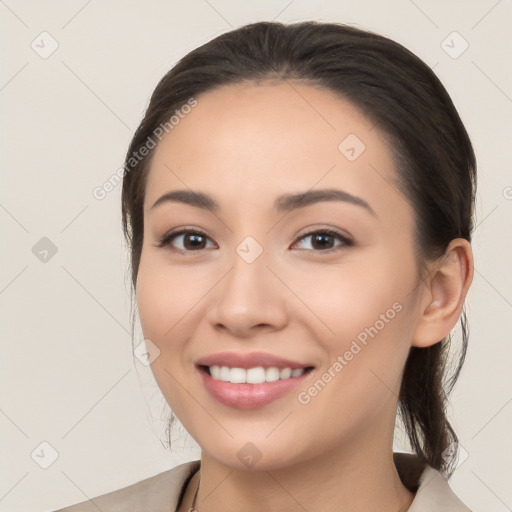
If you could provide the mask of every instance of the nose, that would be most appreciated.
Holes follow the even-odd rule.
[[[211,303],[207,313],[208,320],[215,330],[223,330],[233,337],[244,338],[249,338],[263,331],[272,331],[282,329],[288,321],[286,288],[276,276],[274,271],[270,268],[272,264],[265,250],[253,261],[245,256],[242,246],[240,253],[234,251],[231,268],[227,272],[215,288],[210,298]]]

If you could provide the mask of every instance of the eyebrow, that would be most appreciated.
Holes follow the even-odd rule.
[[[341,201],[362,207],[376,217],[375,212],[367,202],[361,198],[344,191],[337,189],[320,189],[297,193],[287,193],[277,197],[274,203],[274,210],[279,213],[287,212],[305,207],[317,203],[327,201]],[[175,190],[162,195],[153,205],[151,209],[168,202],[177,202],[214,212],[220,211],[220,204],[210,195],[202,192],[187,190]]]

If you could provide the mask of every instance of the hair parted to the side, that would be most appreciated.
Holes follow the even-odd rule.
[[[332,91],[354,104],[385,134],[394,157],[398,178],[397,186],[413,207],[415,214],[415,230],[420,276],[424,269],[421,262],[441,258],[451,239],[463,238],[471,242],[476,182],[476,160],[469,136],[446,90],[431,69],[415,55],[400,44],[380,35],[343,24],[308,21],[290,24],[271,22],[254,23],[223,34],[187,54],[159,81],[146,112],[132,140],[127,153],[122,193],[122,214],[123,230],[131,252],[131,292],[135,291],[143,239],[143,207],[146,179],[151,159],[151,153],[134,165],[127,166],[129,158],[141,148],[157,127],[165,122],[191,98],[225,85],[246,82],[264,82],[268,80],[301,81]],[[458,361],[449,380],[446,374],[450,336],[427,348],[412,347],[406,362],[399,399],[399,411],[412,447],[422,461],[450,476],[453,470],[457,437],[446,416],[447,397],[458,377],[465,358],[468,340],[466,316],[464,311],[461,316],[462,338]]]

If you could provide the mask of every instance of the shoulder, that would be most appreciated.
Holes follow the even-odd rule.
[[[421,476],[418,489],[414,500],[409,512],[421,512],[425,511],[448,512],[472,512],[454,493],[451,489],[445,477],[438,471],[431,467],[427,466]]]
[[[151,512],[168,512],[176,509],[185,487],[189,480],[199,468],[200,461],[196,460],[179,465],[172,469],[117,490],[59,510],[54,512],[97,512],[101,510],[105,512],[130,512],[136,510],[151,510]]]
[[[416,455],[401,453],[394,453],[394,461],[403,484],[416,494],[408,512],[472,512],[455,494],[451,489],[446,478],[440,472],[433,468],[420,462]]]

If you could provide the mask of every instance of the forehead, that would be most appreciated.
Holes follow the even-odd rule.
[[[330,91],[299,82],[280,82],[273,83],[228,85],[198,96],[196,105],[163,138],[154,151],[146,187],[145,204],[146,210],[168,189],[180,189],[207,190],[218,197],[220,203],[247,200],[262,201],[268,198],[269,206],[276,196],[287,192],[341,186],[348,192],[356,195],[389,194],[396,200],[397,191],[393,183],[396,173],[390,149],[384,135],[353,104]]]

